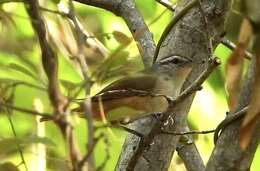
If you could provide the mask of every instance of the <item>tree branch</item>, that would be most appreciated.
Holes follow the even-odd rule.
[[[92,82],[87,73],[88,67],[88,66],[85,59],[84,51],[83,51],[85,44],[85,35],[79,22],[75,14],[74,7],[72,0],[69,0],[69,5],[70,9],[68,15],[69,18],[73,23],[75,30],[75,36],[77,44],[77,51],[76,58],[78,63],[80,67],[81,72],[83,76],[85,84],[84,89],[86,93],[87,96],[89,96]],[[86,119],[87,131],[88,142],[87,143],[86,149],[89,150],[95,146],[94,134],[95,132],[93,124],[93,121],[91,107],[91,102],[89,98],[86,98],[83,103],[83,111]],[[90,155],[84,160],[79,161],[79,169],[81,170],[84,166],[84,162],[88,162],[88,168],[89,170],[93,170],[95,166],[94,161],[92,154],[93,153],[87,153]]]
[[[152,34],[149,30],[144,21],[143,18],[136,7],[134,1],[132,0],[124,0],[120,1],[114,0],[94,0],[96,1],[90,0],[73,0],[87,5],[89,5],[105,9],[123,18],[132,34],[134,39],[138,44],[139,51],[142,57],[145,67],[147,67],[151,66],[154,53],[155,49],[155,44],[153,40]]]
[[[219,60],[216,58],[211,60],[208,67],[189,87],[174,100],[171,102],[167,110],[165,111],[160,119],[160,122],[156,122],[147,136],[144,136],[141,140],[138,148],[133,154],[128,164],[126,169],[130,171],[130,170],[134,170],[135,167],[139,159],[147,148],[149,148],[150,145],[156,136],[160,134],[165,134],[164,132],[162,133],[162,129],[164,126],[166,122],[176,107],[176,106],[182,102],[188,97],[194,93],[206,79],[213,70],[219,63]]]
[[[219,37],[223,31],[224,19],[229,5],[229,1],[221,0],[215,1],[203,1],[202,4],[206,17],[209,22],[210,28],[205,28],[205,20],[201,13],[201,12],[197,5],[192,8],[175,23],[162,43],[160,49],[158,56],[158,60],[168,55],[173,53],[190,58],[194,61],[208,61],[209,56],[211,56],[208,49],[209,45],[208,35],[206,34],[208,29],[209,35],[215,38]],[[143,147],[144,141],[139,142],[139,138],[132,135],[128,136],[123,147],[119,160],[117,164],[116,170],[125,170],[130,165],[129,169],[141,170],[145,171],[146,170],[164,170],[168,169],[172,156],[179,140],[180,136],[166,135],[159,134],[150,141],[151,143],[146,142],[146,146],[145,150],[138,150]],[[192,102],[194,95],[186,99],[174,107],[175,108],[171,111],[174,122],[174,125],[168,125],[169,129],[174,132],[180,132]],[[136,122],[131,125],[137,132],[141,132],[145,135],[150,135],[152,137],[150,133],[157,121],[151,118],[146,118]],[[184,85],[184,89],[185,89],[200,76],[207,66],[206,63],[200,65],[195,62],[193,69],[186,82]],[[188,0],[178,1],[176,11],[176,15],[190,3]],[[137,150],[141,154],[138,158],[137,163],[133,157],[134,155],[136,157]],[[131,166],[130,162],[135,163]],[[146,136],[146,140],[150,138]],[[216,9],[218,9],[216,14]]]
[[[54,120],[56,124],[60,129],[63,136],[65,140],[68,144],[69,148],[70,157],[72,165],[72,170],[78,170],[79,155],[75,141],[73,131],[71,126],[67,120],[65,113],[68,105],[68,100],[64,97],[60,91],[59,87],[58,74],[58,60],[55,52],[50,45],[47,40],[48,35],[45,26],[44,21],[39,11],[39,5],[38,0],[27,0],[28,4],[25,4],[26,9],[31,19],[31,23],[38,37],[39,43],[41,48],[42,58],[42,62],[43,68],[48,78],[48,90],[49,98],[53,107],[54,111],[54,115],[55,119]]]
[[[248,147],[245,151],[242,151],[239,144],[239,135],[242,119],[244,117],[240,117],[236,119],[230,124],[223,129],[218,139],[215,147],[210,158],[208,163],[206,167],[206,171],[210,171],[215,170],[222,171],[231,170],[242,171],[249,170],[253,157],[259,143],[260,137],[260,123],[258,123],[258,126]],[[230,113],[228,117],[233,118],[236,116],[242,116],[240,115],[235,115],[242,110],[242,114],[246,107],[250,101],[250,96],[251,96],[253,80],[255,72],[255,58],[252,58],[251,63],[248,68],[248,72],[243,85],[242,91],[240,95],[239,102],[234,113]]]
[[[49,96],[52,104],[55,110],[58,110],[54,113],[59,114],[63,113],[66,101],[65,97],[61,94],[59,87],[59,83],[57,75],[58,69],[57,67],[58,63],[57,57],[55,53],[50,46],[47,41],[47,35],[45,26],[42,18],[39,12],[39,6],[38,1],[35,1],[31,0],[29,1],[28,2],[28,8],[26,8],[29,15],[32,20],[32,25],[38,36],[39,41],[42,52],[42,62],[44,70],[49,80],[48,89]]]
[[[191,131],[179,132],[175,132],[162,130],[161,133],[162,134],[178,135],[185,135],[200,134],[205,134],[214,133],[215,131],[215,129],[212,130],[200,131],[195,130]]]
[[[175,3],[174,5],[169,2],[170,1],[166,2],[162,0],[156,0],[156,2],[157,2],[164,6],[171,11],[173,11],[174,12],[176,7]]]
[[[236,44],[227,39],[223,38],[221,39],[221,43],[231,50],[234,50],[236,48]],[[252,54],[250,52],[246,50],[245,53],[246,60],[247,59],[251,59],[252,58]]]
[[[178,13],[174,17],[171,21],[167,26],[161,36],[159,41],[158,42],[158,43],[155,50],[153,61],[154,62],[156,61],[159,53],[160,48],[164,40],[168,35],[169,33],[177,22],[192,8],[198,3],[198,0],[193,0]]]
[[[205,166],[201,157],[199,153],[191,135],[186,135],[181,137],[177,147],[176,148],[176,152],[177,150],[178,154],[183,161],[187,170],[188,171],[201,171],[205,169]],[[188,127],[186,122],[185,125],[183,128],[186,132],[189,132],[190,129]],[[184,139],[184,142],[181,140]]]
[[[220,133],[221,133],[221,130],[225,129],[227,126],[231,124],[235,121],[240,119],[244,117],[248,109],[248,106],[247,106],[242,109],[230,115],[228,115],[228,117],[223,120],[217,127],[214,134],[214,143],[216,144],[217,141]]]

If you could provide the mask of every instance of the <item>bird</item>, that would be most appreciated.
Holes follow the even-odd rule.
[[[91,98],[91,109],[93,118],[97,120],[101,120],[102,113],[103,111],[107,120],[111,122],[115,121],[118,122],[127,122],[134,119],[134,120],[149,114],[160,113],[164,112],[168,108],[169,103],[166,97],[167,96],[174,98],[180,93],[181,87],[192,68],[192,60],[189,58],[176,55],[171,55],[161,59],[150,67],[118,80],[109,85]],[[83,112],[83,103],[81,103],[79,107],[73,109],[74,112],[81,113]]]

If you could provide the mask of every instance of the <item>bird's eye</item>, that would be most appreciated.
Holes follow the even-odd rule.
[[[176,56],[169,56],[171,57],[167,57],[163,59],[159,62],[161,65],[176,64],[177,65],[178,64],[182,64],[187,62],[188,61],[184,58],[183,58]]]
[[[169,62],[176,64],[182,63],[181,62],[181,60],[177,58],[174,58],[170,61]]]

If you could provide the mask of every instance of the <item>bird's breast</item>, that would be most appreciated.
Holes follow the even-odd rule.
[[[166,76],[161,76],[157,79],[154,89],[154,93],[157,94],[161,94],[173,97],[175,97],[179,94],[181,85],[178,85],[178,81],[176,80],[172,80],[174,79],[169,76],[165,75]]]

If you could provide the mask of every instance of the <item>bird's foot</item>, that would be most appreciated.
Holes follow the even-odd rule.
[[[161,118],[162,118],[163,113],[161,112],[157,113],[152,113],[151,116],[158,121],[162,122]]]

